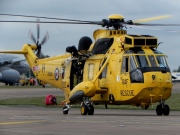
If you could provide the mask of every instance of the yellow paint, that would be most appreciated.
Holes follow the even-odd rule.
[[[113,14],[108,17],[110,19],[123,19],[125,18],[121,15],[117,14]]]
[[[78,61],[78,58],[73,58],[70,53],[65,54],[48,58],[40,59],[34,54],[34,50],[36,50],[36,45],[31,45],[25,44],[21,50],[15,51],[4,51],[4,53],[8,53],[23,54],[25,57],[31,68],[35,67],[39,70],[34,70],[33,72],[38,79],[43,81],[47,83],[64,91],[65,102],[70,103],[69,98],[75,95],[79,90],[84,92],[84,97],[90,97],[94,103],[103,104],[135,105],[137,106],[142,105],[149,105],[155,102],[159,102],[161,99],[166,100],[171,96],[172,86],[171,74],[167,69],[169,68],[167,67],[163,69],[165,70],[159,71],[159,65],[157,58],[160,57],[167,58],[163,53],[157,54],[155,50],[158,46],[158,38],[153,36],[145,36],[137,35],[135,36],[127,34],[126,30],[103,29],[99,29],[94,31],[93,35],[95,42],[91,44],[91,45],[87,51],[87,53],[91,53],[98,40],[103,38],[106,39],[112,39],[108,41],[112,43],[105,54],[95,54],[85,58]],[[113,15],[108,17],[111,19],[123,19],[124,17],[120,15]],[[135,80],[138,75],[142,75],[143,79],[139,82],[132,81],[132,75]],[[79,71],[79,76],[77,75],[77,71],[74,65],[77,64],[77,66],[82,65],[82,71]],[[165,18],[167,18],[167,16],[160,17],[142,20],[140,21],[147,21]],[[134,70],[131,69],[133,64],[137,70],[134,75],[131,74]],[[139,60],[146,58],[146,62],[139,64]],[[142,71],[138,71],[139,66]],[[155,67],[152,67],[154,63]],[[135,52],[138,50],[140,52]],[[132,60],[134,62],[132,65]],[[122,63],[126,62],[126,64]]]
[[[170,18],[172,16],[168,15],[164,15],[162,16],[158,16],[150,18],[141,19],[137,20],[133,20],[133,22],[138,23],[147,22],[161,19]]]
[[[36,123],[46,121],[44,120],[40,120],[36,121],[23,121],[9,122],[0,122],[0,125],[8,125],[19,124],[23,124],[32,123]]]

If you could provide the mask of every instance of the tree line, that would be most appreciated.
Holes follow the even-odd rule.
[[[173,72],[180,72],[180,67],[179,65],[178,69],[173,69]]]

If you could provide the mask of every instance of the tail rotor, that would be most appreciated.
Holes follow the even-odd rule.
[[[49,39],[49,35],[48,32],[47,32],[41,42],[39,42],[40,34],[40,23],[39,25],[40,20],[38,18],[37,21],[37,38],[35,38],[35,37],[31,31],[31,28],[29,32],[29,37],[30,37],[34,44],[36,44],[37,47],[36,52],[37,50],[36,56],[39,58],[44,58],[45,57],[42,52],[41,49],[42,45],[44,45],[47,41]]]

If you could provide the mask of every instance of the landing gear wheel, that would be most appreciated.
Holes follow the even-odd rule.
[[[93,105],[89,105],[88,110],[89,108],[88,113],[88,115],[93,115],[94,113],[94,106]]]
[[[164,105],[163,111],[163,115],[168,116],[170,111],[169,106],[168,105]]]
[[[63,114],[68,114],[69,108],[69,106],[67,105],[63,107]]]
[[[94,107],[92,102],[89,97],[83,97],[83,102],[81,104],[81,110],[80,108],[81,115],[87,115],[88,114],[89,115],[93,115],[94,113]]]
[[[163,109],[161,104],[159,104],[160,105],[157,105],[156,109],[156,113],[159,117],[160,116],[163,114]]]
[[[87,115],[88,111],[88,107],[83,103],[81,107],[81,109],[80,112],[81,110],[81,115]]]

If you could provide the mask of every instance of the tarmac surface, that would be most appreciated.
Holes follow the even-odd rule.
[[[62,108],[50,107],[24,106],[4,106],[0,105],[0,135],[120,135],[118,134],[125,135],[177,135],[180,130],[180,112],[176,111],[171,111],[169,116],[157,116],[155,110],[130,110],[108,109],[95,109],[94,115],[81,116],[79,108],[71,108],[68,115],[64,115],[62,112]],[[22,88],[18,89],[18,88],[9,89],[5,87],[1,88],[0,86],[0,99],[10,98],[14,97],[18,98],[24,97],[45,96],[48,94],[53,94],[57,96],[63,95],[62,91],[55,88]],[[173,88],[173,92],[179,93],[180,84],[175,84]]]
[[[79,109],[73,108],[70,110],[68,115],[63,115],[61,108],[55,108],[28,106],[0,106],[0,135],[121,135],[177,135],[180,130],[180,113],[174,111],[168,116],[156,116],[155,111],[151,110],[131,110],[101,109],[96,109],[94,115],[90,116],[88,115],[84,116],[80,115]]]

